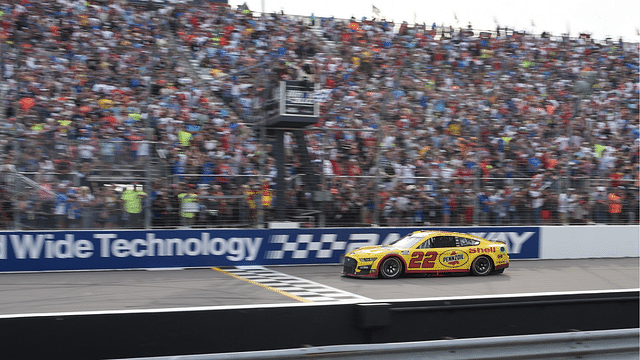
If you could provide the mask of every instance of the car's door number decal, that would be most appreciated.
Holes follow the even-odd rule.
[[[409,268],[432,268],[435,266],[435,262],[439,253],[431,251],[424,253],[420,252],[416,252],[412,253],[411,257],[412,259],[409,264]]]

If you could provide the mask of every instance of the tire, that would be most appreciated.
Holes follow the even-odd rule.
[[[380,275],[384,278],[389,279],[393,279],[397,278],[401,275],[403,271],[403,267],[402,263],[398,258],[394,257],[390,257],[383,261],[379,269]]]
[[[478,276],[484,276],[490,274],[493,268],[493,264],[491,259],[486,256],[478,256],[473,262],[471,266],[471,274]]]

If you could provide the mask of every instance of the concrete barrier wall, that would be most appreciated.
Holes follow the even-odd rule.
[[[383,245],[421,228],[325,228],[321,229],[244,229],[142,230],[16,232],[0,232],[0,272],[159,268],[176,267],[204,267],[257,265],[339,264],[342,255],[356,248],[369,245]],[[469,233],[489,239],[506,242],[511,259],[553,259],[623,257],[639,257],[640,226],[567,226],[563,227],[472,227],[439,229]]]
[[[621,257],[638,257],[640,244],[640,228],[636,226],[555,226],[541,227],[541,239],[539,259],[569,259],[592,258]]]
[[[0,354],[7,359],[108,359],[254,351],[354,344],[369,344],[456,339],[638,328],[639,324],[639,292],[635,291],[609,291],[537,295],[508,295],[473,298],[448,298],[383,302],[324,304],[297,304],[273,306],[249,306],[151,311],[132,311],[0,316],[0,338],[3,344]]]

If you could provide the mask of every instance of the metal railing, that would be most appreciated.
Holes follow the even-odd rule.
[[[379,359],[397,360],[411,358],[428,358],[454,360],[469,359],[527,359],[538,358],[571,359],[579,358],[588,359],[609,359],[630,360],[638,358],[640,329],[613,330],[512,336],[484,338],[443,340],[419,342],[374,344],[341,345],[278,350],[179,356],[184,360],[215,360],[219,359],[240,360],[293,359],[345,359],[362,360],[374,358]],[[154,360],[168,360],[176,357],[154,357],[145,359]]]
[[[582,179],[580,187],[570,188],[560,180],[539,181],[531,178],[507,178],[477,179],[466,177],[402,177],[385,175],[365,176],[326,176],[324,190],[310,192],[296,183],[298,176],[289,176],[285,201],[284,218],[276,219],[274,179],[258,175],[208,174],[171,174],[166,177],[151,179],[125,176],[105,177],[94,175],[81,178],[75,172],[70,180],[64,180],[68,174],[48,173],[55,180],[49,181],[40,173],[3,172],[1,181],[4,185],[1,227],[7,229],[134,227],[141,228],[146,225],[129,223],[124,207],[126,189],[143,188],[148,196],[141,201],[142,212],[149,212],[151,228],[181,227],[266,227],[269,221],[292,221],[306,227],[430,226],[456,226],[630,224],[638,224],[637,180],[613,180],[606,178]],[[86,186],[92,195],[90,200],[82,199],[79,186]],[[614,211],[612,196],[622,197],[619,211]],[[189,196],[189,210],[185,211],[181,193]],[[56,211],[56,206],[64,206],[65,212]],[[262,209],[263,217],[257,215]]]

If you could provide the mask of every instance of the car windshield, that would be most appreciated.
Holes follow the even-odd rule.
[[[423,233],[412,233],[393,242],[388,245],[390,245],[396,247],[407,248],[411,248],[427,236],[427,234]]]

